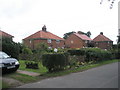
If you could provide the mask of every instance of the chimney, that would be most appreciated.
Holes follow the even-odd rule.
[[[45,29],[47,29],[45,25],[41,28],[43,29],[41,30],[46,32],[47,30]]]
[[[101,35],[103,35],[103,32],[100,32]]]

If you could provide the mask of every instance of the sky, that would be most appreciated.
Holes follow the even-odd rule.
[[[100,2],[102,0],[0,0],[0,28],[1,30],[10,34],[14,36],[13,40],[16,42],[22,42],[22,38],[23,39],[36,32],[40,30],[41,30],[43,25],[46,25],[48,31],[60,37],[63,37],[64,34],[72,31],[76,31],[74,32],[81,31],[86,32],[90,31],[92,35],[91,36],[92,39],[96,37],[101,32],[103,32],[103,34],[115,42],[113,43],[116,44],[117,37],[118,33],[118,1],[120,0],[116,0],[114,4],[113,9],[109,9],[110,5],[110,2],[107,0],[103,0],[103,2],[101,5]]]

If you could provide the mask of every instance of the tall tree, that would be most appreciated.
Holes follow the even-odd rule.
[[[66,39],[70,36],[68,35],[74,34],[72,33],[77,33],[73,31],[71,32],[65,33],[63,38]]]
[[[91,36],[91,32],[89,31],[86,33],[85,33],[89,38]]]
[[[115,0],[109,0],[107,1],[111,3],[110,4],[109,8],[112,9],[114,4]],[[101,0],[100,4],[104,3],[103,2],[103,0]]]

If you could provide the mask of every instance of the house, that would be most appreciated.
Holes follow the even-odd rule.
[[[1,39],[3,37],[11,38],[11,40],[14,36],[11,35],[5,32],[0,30],[0,35]]]
[[[11,35],[1,30],[0,31],[0,51],[2,51],[2,39],[5,40],[2,38],[8,38],[12,40],[14,36]]]
[[[47,30],[46,26],[45,25],[41,28],[43,29],[39,31],[23,39],[23,43],[32,49],[36,49],[37,45],[41,43],[46,43],[49,47],[56,48],[60,48],[64,47],[65,41],[64,43],[64,39],[59,37],[56,35],[55,35],[48,31]]]
[[[96,37],[93,39],[94,43],[94,46],[102,49],[111,49],[113,44],[113,41],[108,38],[104,35],[103,36],[103,32],[99,32],[101,33]]]
[[[77,32],[79,33],[74,33],[69,36],[65,41],[65,44],[67,48],[81,48],[89,46],[88,45],[88,43],[89,43],[93,40],[86,35],[79,32],[81,31]]]

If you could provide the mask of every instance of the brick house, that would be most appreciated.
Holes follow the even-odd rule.
[[[11,35],[5,32],[0,30],[0,35],[1,39],[0,37],[1,40],[3,36],[4,37],[11,38],[11,40],[14,36]]]
[[[2,38],[10,38],[12,40],[14,36],[11,35],[5,32],[0,30],[0,51],[2,51]]]
[[[44,43],[42,42],[46,43],[49,47],[55,48],[59,48],[57,47],[61,48],[64,47],[65,43],[64,39],[59,37],[58,36],[51,33],[47,31],[47,29],[45,25],[41,28],[43,29],[39,31],[23,39],[23,43],[32,49],[36,49],[36,48],[39,43]]]
[[[102,49],[111,49],[113,44],[113,41],[108,38],[107,37],[103,35],[103,32],[99,32],[101,33],[96,37],[93,39],[94,43],[94,46]]]
[[[80,48],[87,47],[88,43],[89,43],[93,40],[86,35],[81,33],[74,33],[72,34],[65,40],[65,44],[67,48]]]

